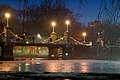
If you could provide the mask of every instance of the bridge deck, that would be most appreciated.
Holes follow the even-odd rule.
[[[24,43],[13,43],[15,47],[16,46],[39,46],[48,47],[52,46],[53,47],[63,47],[68,46],[72,47],[70,46],[74,47],[81,46],[86,47],[90,47],[92,46],[88,46],[79,44],[72,44],[68,45],[64,44],[57,44],[47,43],[49,44],[43,43],[28,43],[30,44]]]

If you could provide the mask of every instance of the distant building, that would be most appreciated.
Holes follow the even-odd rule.
[[[95,27],[102,24],[104,22],[102,21],[95,20],[91,22],[88,22],[88,27],[92,28],[96,28]]]

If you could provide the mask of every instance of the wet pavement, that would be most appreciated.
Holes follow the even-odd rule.
[[[73,72],[88,73],[120,73],[120,61],[116,61],[104,60],[45,60],[35,59],[31,60],[27,59],[27,60],[11,61],[0,61],[0,71],[10,71],[25,72]]]

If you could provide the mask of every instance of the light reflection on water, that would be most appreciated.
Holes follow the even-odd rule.
[[[89,66],[87,65],[86,64],[81,66],[80,63],[75,63],[77,62],[74,63],[70,61],[71,62],[67,61],[68,62],[64,61],[54,61],[54,63],[51,59],[49,62],[38,62],[30,63],[32,62],[27,63],[23,63],[18,65],[18,67],[17,71],[34,71],[49,72],[89,72],[89,68],[88,70]]]
[[[79,72],[84,73],[88,72],[87,73],[91,72],[100,73],[120,73],[120,62],[112,61],[114,62],[107,61],[91,60],[42,60],[34,61],[30,60],[32,61],[19,61],[1,62],[0,65],[0,71],[22,71],[26,72],[24,71],[30,72],[28,71],[33,72],[33,71],[46,72]]]

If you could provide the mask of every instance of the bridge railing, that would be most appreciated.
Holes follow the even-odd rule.
[[[33,46],[14,46],[13,49],[13,54],[16,59],[16,57],[27,58],[36,58],[47,57],[48,55],[48,48],[47,47]]]

